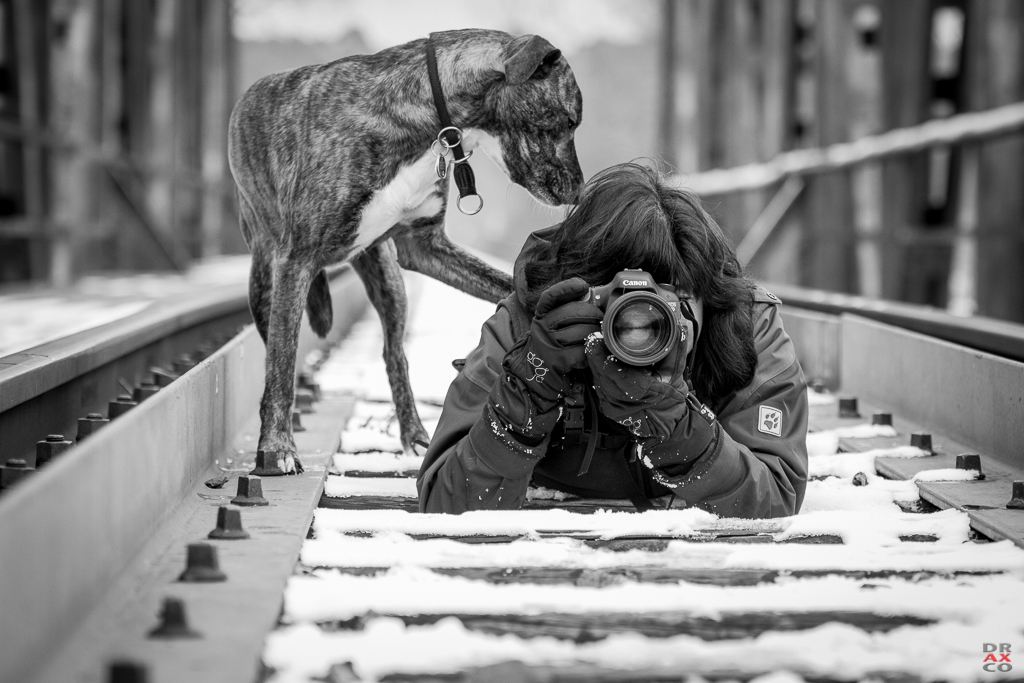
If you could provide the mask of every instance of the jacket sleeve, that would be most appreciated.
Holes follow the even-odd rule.
[[[718,416],[718,438],[716,443],[681,476],[657,477],[672,489],[688,506],[696,506],[722,516],[756,518],[788,516],[797,513],[803,500],[807,477],[806,439],[808,410],[805,382],[790,338],[783,328],[777,305],[767,305],[755,322],[755,343],[758,354],[758,364],[754,379],[729,401]]]
[[[480,343],[467,358],[465,366],[452,383],[447,393],[441,417],[427,451],[417,479],[420,511],[454,513],[480,509],[517,509],[522,506],[533,470],[547,446],[546,442],[530,448],[508,437],[500,425],[486,417],[485,409],[491,388],[502,372],[501,364],[506,352],[513,344],[510,316],[504,308],[500,308],[482,327]]]

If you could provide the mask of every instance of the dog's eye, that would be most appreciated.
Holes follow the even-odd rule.
[[[575,128],[577,124],[577,119],[571,114],[567,116],[568,126],[570,128]]]

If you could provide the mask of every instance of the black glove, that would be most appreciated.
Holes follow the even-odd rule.
[[[632,433],[642,447],[642,461],[651,469],[687,465],[707,451],[717,438],[718,432],[714,414],[700,403],[690,392],[680,367],[679,353],[675,350],[654,367],[638,367],[627,365],[611,355],[602,339],[594,339],[586,345],[586,353],[600,410],[605,416],[622,425]]]
[[[593,304],[579,300],[589,291],[588,285],[579,277],[554,284],[541,294],[528,335],[507,353],[502,364],[504,369],[489,396],[489,406],[501,422],[529,442],[541,440],[551,432],[560,417],[562,396],[566,393],[569,382],[566,376],[571,370],[586,368],[587,362],[583,347],[587,337],[600,330],[603,312]]]

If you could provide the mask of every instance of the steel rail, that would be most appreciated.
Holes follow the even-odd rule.
[[[766,283],[766,287],[781,298],[786,305],[832,315],[853,314],[938,339],[1019,362],[1024,362],[1024,325],[980,316],[965,318],[951,315],[939,309],[893,301],[873,299],[852,295],[787,285]]]
[[[235,458],[244,429],[252,429],[263,384],[263,344],[251,324],[239,328],[249,317],[244,285],[237,285],[186,301],[156,306],[116,322],[0,359],[0,396],[4,397],[0,417],[0,449],[19,455],[38,441],[72,417],[97,408],[121,392],[122,379],[133,383],[155,363],[165,366],[181,352],[218,338],[219,349],[206,348],[203,360],[158,392],[0,494],[0,680],[32,680],[63,651],[83,623],[127,576],[126,572],[155,543],[172,543],[185,532],[182,520],[194,519],[193,508],[213,510],[201,482],[220,470],[218,458]],[[349,270],[332,272],[334,327],[326,340],[318,340],[304,324],[299,346],[299,357],[334,344],[360,316],[366,302],[360,281]],[[286,539],[277,536],[290,520],[289,538],[301,539],[309,524],[294,521],[313,509],[318,492],[304,505],[293,492],[273,503],[275,515],[260,525],[286,577],[296,560],[280,549]],[[254,582],[278,595],[264,572],[248,571],[236,575],[234,593],[219,591],[218,599],[241,604],[237,591]],[[296,488],[304,477],[288,477],[265,488]],[[304,485],[314,487],[327,468],[319,462]],[[327,442],[314,451],[322,461],[334,451]],[[269,545],[254,543],[245,557],[263,557],[255,549]],[[275,618],[277,607],[265,600],[261,608]],[[290,542],[297,558],[299,541]],[[284,515],[289,501],[296,510]],[[204,513],[200,524],[213,524]]]

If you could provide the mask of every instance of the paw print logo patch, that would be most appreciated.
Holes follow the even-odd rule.
[[[758,426],[758,430],[763,433],[781,437],[782,425],[782,412],[775,408],[762,404],[759,408]]]

